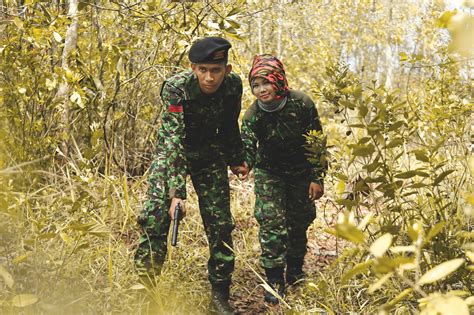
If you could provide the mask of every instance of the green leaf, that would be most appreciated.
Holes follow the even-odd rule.
[[[235,15],[239,13],[240,12],[240,8],[236,7],[232,9],[227,15],[227,17]]]
[[[360,104],[362,105],[358,106],[359,111],[359,115],[362,117],[365,117],[366,116],[368,112],[368,107],[364,104]]]
[[[349,199],[337,199],[335,200],[337,204],[344,206],[348,208],[354,207],[357,206],[357,202]]]
[[[386,177],[382,175],[381,176],[373,177],[368,177],[365,179],[366,183],[383,183],[387,181]]]
[[[365,128],[365,125],[363,124],[350,124],[349,127],[356,128]]]
[[[36,295],[30,294],[19,294],[12,298],[11,303],[11,305],[17,307],[22,308],[27,306],[32,305],[38,302],[40,300],[39,299]]]
[[[404,142],[403,138],[396,138],[394,139],[387,144],[386,147],[387,149],[392,148],[394,148],[402,145]]]
[[[415,150],[411,152],[414,153],[417,160],[420,161],[425,162],[429,162],[430,160],[425,150]]]
[[[402,126],[404,125],[404,121],[398,121],[396,122],[389,127],[389,131],[393,131],[397,130]]]
[[[457,258],[443,263],[431,269],[422,276],[420,278],[418,281],[418,285],[428,284],[439,280],[445,277],[458,269],[465,262],[463,258]]]
[[[383,163],[381,162],[375,162],[371,163],[366,165],[365,164],[363,168],[367,169],[368,172],[373,172],[383,165]]]
[[[370,253],[376,257],[380,257],[384,255],[387,250],[388,250],[392,243],[393,237],[390,233],[386,233],[380,237],[370,246]]]
[[[433,186],[437,186],[440,182],[450,174],[454,172],[454,170],[448,170],[446,171],[445,171],[436,177],[436,178],[433,182]]]
[[[356,156],[362,156],[360,157],[368,156],[375,152],[375,147],[373,144],[370,144],[366,145],[353,145],[352,150],[353,148],[353,155]]]
[[[418,172],[415,170],[411,170],[409,171],[403,172],[395,175],[396,178],[407,179],[414,177],[418,175]]]
[[[345,100],[339,100],[339,104],[345,107],[350,109],[354,109],[355,107],[355,106],[354,102]]]

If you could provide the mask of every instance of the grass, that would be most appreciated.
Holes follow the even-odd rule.
[[[134,218],[142,205],[146,191],[146,176],[127,180],[122,176],[104,175],[89,168],[79,168],[78,164],[69,164],[51,173],[37,172],[30,169],[0,177],[3,186],[2,201],[9,205],[0,211],[0,264],[6,272],[0,274],[0,312],[7,314],[85,314],[94,313],[109,314],[116,313],[139,314],[206,314],[209,302],[210,285],[207,279],[208,244],[197,207],[197,198],[191,186],[187,207],[188,216],[181,224],[178,247],[169,247],[168,257],[160,277],[151,280],[155,284],[148,287],[142,285],[135,271],[132,258],[140,235]],[[335,210],[322,201],[317,219],[309,231],[310,249],[305,266],[309,275],[309,286],[289,289],[284,302],[274,308],[263,304],[262,270],[259,264],[258,225],[253,216],[254,193],[252,181],[241,182],[234,178],[231,181],[231,207],[235,222],[233,235],[236,263],[230,300],[240,313],[331,313],[332,306],[328,301],[351,303],[338,295],[330,296],[335,290],[321,290],[336,285],[329,274],[320,273],[322,269],[332,261],[336,243],[334,237],[322,232],[324,227],[335,222]],[[12,276],[13,284],[7,285],[7,276]],[[17,300],[30,293],[34,298]]]

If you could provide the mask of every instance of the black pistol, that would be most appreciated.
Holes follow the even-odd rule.
[[[175,208],[174,215],[172,231],[172,236],[171,245],[176,247],[178,235],[179,222],[181,215],[182,210],[181,207],[180,203],[178,203]]]

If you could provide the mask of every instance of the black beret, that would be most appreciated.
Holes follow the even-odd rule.
[[[218,37],[207,37],[193,43],[190,49],[189,54],[189,60],[193,63],[214,63],[227,62],[228,56],[228,51],[231,47],[231,44],[226,40],[222,38]]]

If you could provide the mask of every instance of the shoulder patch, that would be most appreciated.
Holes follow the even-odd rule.
[[[176,104],[178,105],[169,105],[168,110],[170,111],[168,112],[179,113],[183,112],[183,106],[180,104]]]

